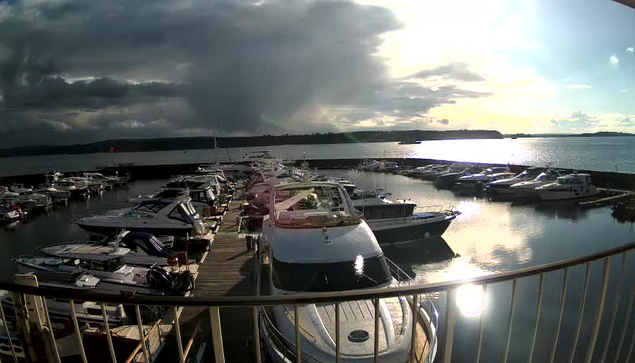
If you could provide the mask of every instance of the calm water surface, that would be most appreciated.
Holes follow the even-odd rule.
[[[285,159],[301,159],[306,155],[307,159],[361,158],[423,158],[490,163],[507,163],[540,166],[550,164],[556,167],[605,171],[635,172],[635,137],[590,137],[588,138],[534,138],[522,139],[425,141],[418,145],[399,145],[393,142],[387,143],[336,144],[332,145],[288,145],[265,147],[278,157]],[[263,148],[233,148],[229,149],[147,152],[131,153],[68,155],[53,155],[11,158],[0,158],[0,176],[39,173],[44,173],[50,170],[69,171],[91,170],[101,166],[109,166],[120,163],[134,163],[138,165],[153,165],[183,163],[207,163],[217,161],[239,160],[248,151],[259,150]]]
[[[416,277],[419,282],[445,281],[472,277],[557,261],[615,247],[635,240],[635,231],[631,224],[620,224],[613,219],[608,208],[581,210],[571,203],[519,203],[490,201],[486,199],[456,195],[451,191],[435,189],[431,183],[389,174],[337,171],[328,172],[351,179],[360,187],[381,187],[393,193],[392,198],[412,199],[419,205],[453,205],[462,213],[453,223],[441,239],[431,239],[415,247],[384,248],[386,255]],[[127,206],[125,200],[131,196],[154,191],[166,181],[135,181],[128,186],[85,201],[73,201],[66,207],[58,207],[49,214],[38,216],[14,229],[0,229],[0,272],[3,280],[9,280],[15,270],[10,258],[25,254],[37,254],[37,248],[62,241],[87,239],[87,235],[72,222],[79,217]],[[458,317],[456,329],[454,361],[473,361],[479,318],[482,314],[486,321],[484,339],[483,361],[501,361],[506,339],[511,283],[490,285],[485,306],[481,306],[482,292],[479,288],[460,289],[457,298]],[[511,357],[525,355],[531,344],[531,331],[534,321],[537,281],[537,277],[519,281]],[[538,339],[535,361],[547,361],[558,315],[559,294],[562,282],[562,272],[545,277],[545,294],[541,316],[541,333]],[[556,361],[567,360],[575,327],[578,318],[584,269],[578,268],[571,271],[561,345]],[[601,264],[593,264],[592,268],[589,300],[586,308],[587,316],[592,316],[597,306]],[[443,320],[445,309],[445,295],[431,295]],[[581,333],[582,339],[588,339],[592,321],[586,321]],[[626,282],[628,289],[621,300],[626,300],[634,281]],[[617,276],[620,261],[616,259],[612,272]],[[609,293],[614,295],[616,282],[612,278]],[[621,328],[622,319],[615,326]],[[613,307],[612,299],[607,306]]]

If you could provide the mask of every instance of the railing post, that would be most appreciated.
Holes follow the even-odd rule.
[[[484,318],[483,316],[485,312],[484,310],[485,308],[487,296],[487,291],[488,285],[484,283],[482,290],[482,300],[481,304],[482,308],[481,313],[479,319],[479,330],[477,346],[476,363],[480,362],[482,344],[484,325]]]
[[[587,363],[591,363],[593,356],[594,351],[598,336],[605,304],[608,287],[608,282],[610,275],[610,268],[612,260],[612,256],[605,258],[604,263],[602,293],[600,298],[600,302],[598,307],[597,314],[587,354],[586,361]]]
[[[185,363],[184,351],[183,350],[182,338],[180,330],[180,325],[178,309],[175,305],[172,309],[173,311],[174,326],[176,337],[177,346],[179,355],[179,359],[181,363]]]
[[[627,257],[627,252],[622,252],[622,260],[619,279],[616,296],[614,300],[615,301],[611,320],[608,331],[608,336],[607,336],[600,362],[604,362],[610,345],[611,338],[613,334],[614,326],[619,308],[621,295],[622,290]]]
[[[413,363],[416,361],[416,343],[417,323],[419,304],[419,294],[414,294],[412,298],[412,321],[411,344],[411,349],[410,362]]]
[[[456,289],[454,288],[447,292],[446,305],[446,319],[447,323],[445,344],[444,353],[444,363],[451,363],[452,361],[453,338],[454,334],[455,306]]]
[[[544,273],[540,273],[539,288],[538,292],[537,301],[536,316],[534,326],[534,330],[529,358],[527,362],[532,363],[534,351],[537,338],[537,334],[539,326],[539,322],[541,310],[543,293],[544,287]]]
[[[74,300],[69,300],[70,307],[71,313],[71,318],[73,322],[75,330],[75,333],[77,337],[77,341],[80,351],[80,353],[83,363],[87,363],[87,359],[85,351],[83,344],[81,331],[80,330],[76,313],[75,308]]]
[[[561,327],[564,311],[568,281],[568,268],[564,269],[563,283],[561,291],[561,295],[559,316],[557,328],[551,353],[550,362],[553,363],[555,358]]]
[[[139,305],[135,305],[135,312],[139,331],[140,339],[142,346],[143,353],[144,355],[145,363],[150,363],[150,358],[147,346],[146,345],[146,341],[145,334],[143,328],[143,322],[142,322],[140,310]]]
[[[515,308],[517,281],[516,279],[512,279],[512,292],[510,304],[510,310],[508,322],[508,329],[506,346],[504,358],[504,362],[507,362],[509,354],[513,324]]]
[[[629,323],[632,312],[635,295],[635,284],[634,284],[630,294],[629,300],[627,306],[627,314],[625,319],[624,326],[616,351],[616,363],[619,359],[628,328]]]
[[[102,317],[104,325],[107,341],[112,363],[116,363],[117,361],[111,334],[109,324],[108,317],[106,312],[105,305],[104,303],[101,303]]]
[[[259,307],[254,306],[252,311],[253,315],[254,331],[254,355],[256,363],[260,363],[262,360],[261,353],[259,325]]]
[[[1,301],[0,303],[0,311],[3,324],[4,325],[7,336],[7,338],[9,342],[10,348],[14,362],[17,363],[18,359],[16,354],[15,349],[11,336],[8,323],[7,322],[3,307]],[[25,356],[26,358],[26,353]]]
[[[374,299],[374,308],[375,306],[374,317],[374,363],[378,363],[379,359],[379,299],[375,298],[377,299]]]
[[[299,309],[298,305],[294,305],[294,315],[295,327],[296,349],[296,361],[297,363],[301,363],[302,359],[301,358],[302,353],[301,350],[301,337],[300,328],[299,313]]]
[[[340,303],[336,301],[335,306],[335,332],[336,338],[335,336],[336,354],[336,363],[340,363],[341,358],[340,357],[340,307]]]
[[[210,310],[210,320],[212,335],[213,345],[216,363],[223,363],[225,362],[223,342],[221,325],[219,308],[213,306],[209,308]]]
[[[590,271],[590,262],[586,262],[586,269],[584,286],[584,290],[581,303],[580,312],[580,316],[576,330],[569,362],[573,363],[577,347],[577,345],[581,328],[581,325],[583,321],[584,313],[586,302],[588,291],[588,286]]]

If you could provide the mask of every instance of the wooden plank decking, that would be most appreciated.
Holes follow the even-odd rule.
[[[230,203],[222,224],[218,230],[209,252],[203,264],[199,268],[193,296],[253,295],[255,286],[253,279],[255,268],[255,258],[253,250],[247,250],[245,239],[238,237],[238,227],[237,222],[241,204],[239,191],[236,199]],[[243,362],[252,361],[253,320],[251,308],[222,308],[221,313],[221,324],[223,335],[226,362]],[[204,307],[185,307],[180,316],[181,327],[184,342],[187,336],[191,334],[191,328],[195,326],[200,319],[205,319],[204,324],[207,336],[209,337],[209,310]],[[208,358],[213,360],[213,354],[207,354]]]

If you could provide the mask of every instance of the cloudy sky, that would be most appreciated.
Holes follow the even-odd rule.
[[[99,1],[71,0],[0,1],[0,147],[60,143],[81,143],[113,138],[211,135],[217,130],[226,136],[382,129],[496,129],[505,132],[586,132],[604,130],[635,132],[635,10],[609,0],[522,0],[510,1],[314,0],[121,0]]]

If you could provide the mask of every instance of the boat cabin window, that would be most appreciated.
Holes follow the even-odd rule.
[[[97,271],[107,271],[112,272],[117,270],[122,267],[123,263],[122,262],[122,258],[114,258],[116,259],[102,260],[104,261],[95,260],[91,261],[91,265],[90,270]]]
[[[383,217],[383,210],[379,208],[371,208],[370,218],[368,219],[382,219]]]
[[[287,187],[276,190],[274,197],[275,205],[274,221],[278,226],[301,227],[317,227],[339,225],[346,223],[359,223],[360,217],[358,212],[350,210],[345,195],[339,187],[335,186],[306,186],[302,187]]]
[[[415,207],[414,206],[395,204],[390,205],[386,205],[379,207],[363,207],[365,208],[358,207],[360,211],[363,211],[365,220],[369,220],[378,219],[399,218],[403,218],[407,216],[412,214],[411,210]],[[408,212],[407,209],[411,209]]]
[[[186,201],[188,202],[183,202],[182,204],[187,215],[193,216],[197,215],[197,211],[196,210],[191,203],[192,202]]]
[[[166,199],[171,199],[175,198],[181,194],[179,191],[180,190],[165,190],[156,195],[157,198]]]
[[[537,176],[534,180],[535,181],[547,181],[551,178],[551,174],[545,173],[541,173],[541,174]]]
[[[177,205],[168,215],[169,218],[181,221],[187,223],[188,219],[187,217],[187,213],[182,209],[180,205]]]
[[[392,277],[384,256],[382,255],[366,258],[359,255],[354,259],[350,261],[327,263],[290,263],[279,261],[273,257],[272,272],[272,280],[275,287],[286,291],[301,292],[323,292],[342,291],[377,287],[392,282]]]
[[[143,203],[134,208],[134,210],[138,212],[157,213],[164,208],[165,208],[166,204],[162,203]]]

